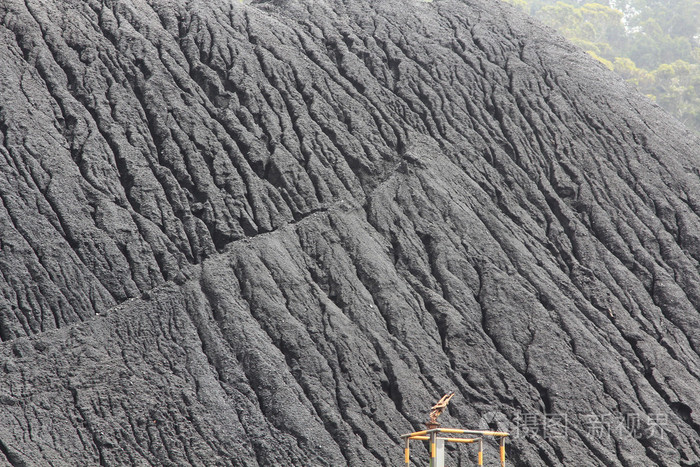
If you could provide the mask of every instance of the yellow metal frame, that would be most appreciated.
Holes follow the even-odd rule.
[[[410,440],[425,441],[429,441],[430,445],[430,467],[435,467],[436,449],[436,443],[438,439],[444,440],[446,442],[467,443],[465,444],[479,443],[479,448],[477,460],[479,466],[483,466],[483,436],[491,436],[500,438],[500,463],[501,467],[506,467],[505,452],[505,438],[509,436],[509,433],[505,432],[477,430],[470,430],[446,428],[436,428],[425,430],[401,435],[401,438],[405,439],[405,450],[404,454],[406,467],[410,467]],[[470,438],[438,437],[438,433],[452,434],[475,435],[479,437]]]

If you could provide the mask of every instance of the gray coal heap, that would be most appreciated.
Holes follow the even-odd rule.
[[[700,465],[700,140],[581,50],[504,3],[493,0],[317,0],[241,1],[235,0],[3,0],[0,9],[0,465],[396,466],[404,462],[401,434],[423,429],[430,405],[449,390],[457,395],[440,419],[445,426],[509,429],[509,466]],[[449,465],[474,465],[467,445],[447,452]],[[425,460],[428,451],[416,444],[414,462]]]

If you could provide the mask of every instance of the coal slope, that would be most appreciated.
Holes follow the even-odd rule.
[[[402,465],[401,433],[421,429],[430,405],[449,389],[458,392],[441,420],[445,426],[509,429],[508,461],[516,466],[700,465],[700,140],[581,51],[508,6],[492,0],[312,1],[2,0],[0,12],[0,465],[208,465],[269,466]],[[450,449],[450,465],[474,465],[474,447]],[[417,442],[411,459],[425,464],[427,450]],[[485,461],[496,461],[496,444],[488,441]]]

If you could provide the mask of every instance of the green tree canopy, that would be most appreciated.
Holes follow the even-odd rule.
[[[601,1],[597,3],[571,0],[506,0],[531,14],[546,24],[552,27],[624,78],[681,120],[690,128],[700,132],[700,0],[617,0]]]

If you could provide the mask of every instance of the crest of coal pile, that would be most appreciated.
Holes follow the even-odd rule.
[[[491,0],[318,0],[237,1],[229,0],[4,0],[0,7],[0,465],[82,465],[391,466],[404,464],[402,434],[424,429],[431,406],[447,391],[457,393],[439,420],[441,427],[507,431],[506,452],[508,465],[699,465],[700,454],[700,140],[590,56],[505,3]],[[474,465],[478,445],[447,443],[447,465]],[[427,464],[426,442],[411,441],[411,464]],[[498,439],[485,437],[484,461],[499,462]]]

